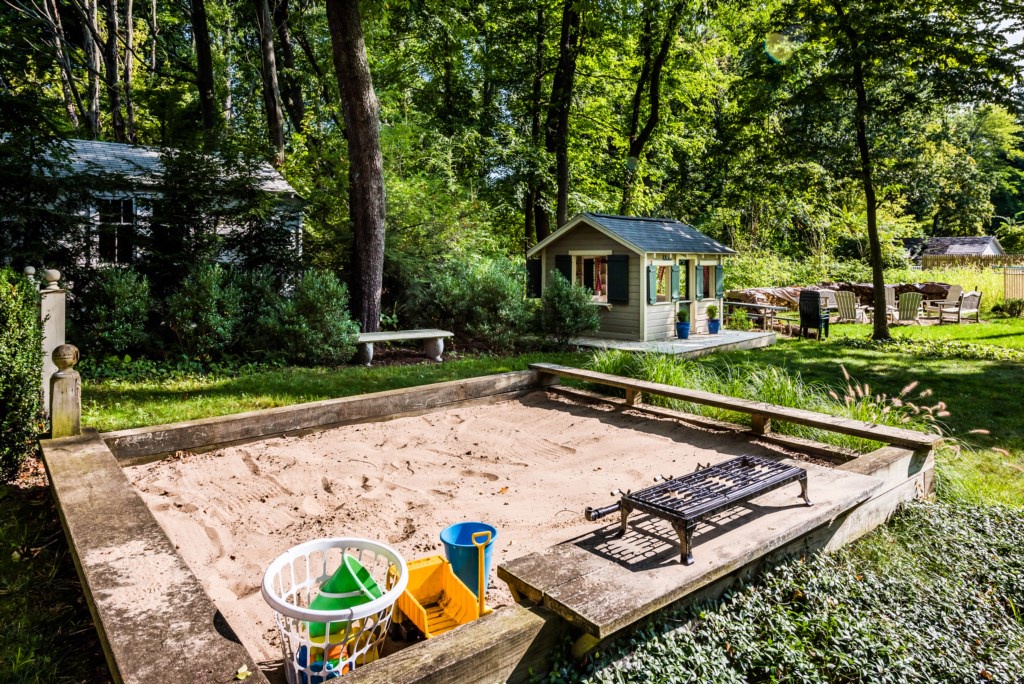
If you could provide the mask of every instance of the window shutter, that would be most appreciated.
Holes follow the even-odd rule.
[[[715,267],[715,286],[716,298],[720,299],[724,297],[724,268],[721,264]]]
[[[559,271],[568,282],[572,282],[572,257],[568,255],[555,255],[555,267],[557,271]]]
[[[528,298],[537,298],[541,296],[542,264],[541,259],[528,259],[526,263],[527,267],[527,278],[526,289]]]
[[[704,268],[698,264],[695,268],[695,299],[699,301],[703,299],[703,293],[704,289],[703,280],[703,276]]]
[[[672,266],[671,271],[671,300],[676,303],[680,298],[680,268],[678,264]]]
[[[608,270],[607,274],[608,280],[607,287],[609,303],[629,304],[629,280],[628,255],[611,255],[607,257]]]
[[[648,304],[655,304],[657,301],[657,266],[651,266],[650,264],[647,268],[647,298]]]

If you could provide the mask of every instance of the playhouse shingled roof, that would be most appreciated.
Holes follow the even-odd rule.
[[[641,253],[735,254],[735,251],[711,238],[689,225],[675,219],[621,216],[586,212],[578,215],[528,251],[531,256],[571,230],[583,220],[617,240]]]
[[[159,176],[162,172],[161,148],[91,140],[67,140],[70,147],[68,159],[73,172],[77,174],[100,173],[114,174],[145,179]],[[296,196],[297,194],[290,184],[270,164],[262,164],[259,171],[262,188],[266,192],[281,195]]]

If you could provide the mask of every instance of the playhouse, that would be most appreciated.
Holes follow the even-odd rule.
[[[600,309],[600,328],[595,335],[611,339],[652,341],[668,339],[675,336],[674,323],[678,309],[688,308],[694,333],[707,333],[707,307],[713,303],[721,310],[724,293],[724,257],[736,252],[686,224],[672,219],[617,216],[582,212],[527,252],[530,295],[541,296],[551,271],[557,271],[569,280],[593,289],[593,304]]]

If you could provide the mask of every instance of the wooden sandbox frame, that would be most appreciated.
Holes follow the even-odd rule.
[[[393,419],[457,407],[506,401],[543,389],[577,398],[606,403],[715,430],[736,431],[835,463],[839,469],[876,478],[881,482],[870,499],[782,544],[734,561],[701,586],[688,587],[684,596],[667,596],[664,605],[717,597],[739,579],[751,576],[762,564],[793,555],[838,548],[885,522],[901,502],[931,494],[934,463],[933,450],[942,440],[938,436],[549,364],[534,364],[528,370],[178,423],[99,434],[88,429],[81,436],[40,441],[54,497],[92,616],[114,678],[121,682],[161,682],[189,684],[231,681],[242,664],[253,673],[247,682],[267,681],[121,470],[123,466],[157,460],[182,451],[206,451],[274,436],[301,434],[341,425]],[[539,597],[525,597],[520,604],[511,605],[432,640],[421,642],[344,676],[346,682],[461,682],[527,681],[545,670],[548,657],[567,631],[576,629]],[[771,433],[771,420],[797,423],[883,442],[886,446],[860,457],[828,445]],[[753,428],[643,405],[644,393],[751,414]],[[625,399],[559,385],[561,377],[625,390]],[[652,610],[628,617],[636,622]]]

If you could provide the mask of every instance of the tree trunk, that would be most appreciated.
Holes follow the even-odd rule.
[[[873,167],[867,129],[869,106],[866,91],[866,82],[863,60],[857,56],[860,49],[860,37],[847,20],[843,6],[837,2],[832,3],[840,22],[840,26],[849,43],[850,54],[854,56],[853,69],[853,85],[856,95],[855,118],[856,135],[860,161],[862,181],[866,201],[867,223],[872,271],[874,316],[872,340],[883,341],[892,339],[888,327],[888,314],[885,301],[885,282],[880,240],[877,223],[877,201],[873,179]]]
[[[114,138],[116,142],[126,142],[127,138],[122,110],[121,81],[118,56],[119,16],[118,18],[117,0],[106,0],[106,21],[107,35],[104,44],[104,55],[105,61],[104,70]]]
[[[132,143],[136,142],[135,121],[135,115],[132,90],[134,51],[134,41],[133,0],[126,0],[125,11],[125,54],[124,77],[124,93],[126,117],[126,136],[128,141]]]
[[[555,157],[556,198],[556,226],[564,225],[568,220],[568,202],[569,180],[568,145],[569,116],[571,108],[577,60],[582,48],[581,14],[579,10],[579,0],[564,0],[559,47],[559,58],[553,80],[552,89],[546,124],[546,135],[545,146],[548,153]]]
[[[283,164],[285,143],[284,130],[284,118],[277,75],[276,57],[273,40],[273,23],[268,0],[254,0],[260,40],[264,103],[267,117],[269,138],[274,151],[274,163],[276,167]]]
[[[191,18],[197,63],[197,82],[203,126],[206,131],[212,131],[216,129],[219,123],[219,110],[216,98],[211,44],[205,0],[191,0]]]
[[[295,56],[291,32],[288,0],[276,0],[274,7],[274,16],[281,53],[281,67],[279,71],[285,108],[294,129],[301,132],[305,115],[305,109],[300,82],[297,76],[295,61]]]
[[[155,74],[157,67],[157,52],[159,27],[158,29],[157,0],[151,0],[150,31],[150,72]]]
[[[537,8],[534,62],[530,107],[531,119],[530,138],[533,150],[539,150],[541,139],[541,101],[544,72],[545,18],[543,6]],[[538,180],[536,170],[532,168],[528,171],[527,188],[524,205],[525,221],[524,235],[527,249],[548,236],[550,230],[547,221],[539,222],[537,218],[539,213],[539,198]]]
[[[629,147],[626,174],[620,211],[621,214],[628,215],[632,209],[634,183],[641,156],[655,129],[660,120],[660,88],[662,71],[676,37],[685,3],[679,2],[674,5],[658,48],[658,52],[652,59],[654,14],[652,8],[645,19],[644,38],[641,44],[644,51],[643,67],[634,93],[629,134]],[[640,127],[640,116],[644,89],[648,92],[648,113],[642,129]]]
[[[79,114],[84,115],[83,104],[74,81],[74,75],[70,61],[64,48],[65,37],[62,22],[56,0],[46,0],[43,9],[53,37],[55,55],[59,64],[64,105],[72,125],[77,129],[80,124]]]
[[[98,25],[98,0],[91,0],[87,6],[87,29],[85,33],[85,39],[89,77],[89,93],[88,116],[90,132],[93,139],[99,139],[102,133],[102,129],[100,113],[100,81],[102,64]]]
[[[380,316],[385,230],[385,194],[382,157],[379,138],[379,106],[374,90],[363,38],[358,0],[327,0],[327,17],[331,38],[333,58],[340,93],[349,152],[350,196],[350,215],[353,226],[356,274],[352,300],[363,331],[370,332],[378,330]]]

